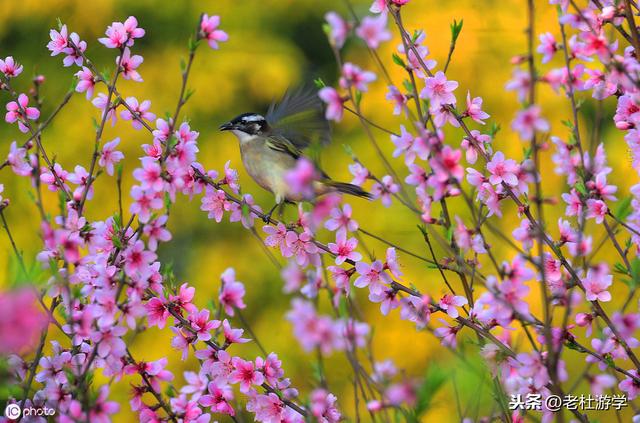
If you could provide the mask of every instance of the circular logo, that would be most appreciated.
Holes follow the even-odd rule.
[[[5,409],[4,414],[8,419],[12,419],[13,420],[19,418],[21,414],[21,409],[19,405],[17,404],[8,404]]]

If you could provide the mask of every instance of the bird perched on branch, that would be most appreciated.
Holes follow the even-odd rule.
[[[248,173],[258,185],[274,194],[276,203],[266,216],[265,221],[269,218],[275,209],[287,202],[313,201],[317,196],[331,192],[339,192],[369,199],[373,197],[357,185],[333,181],[303,153],[312,146],[324,146],[330,141],[330,127],[323,115],[322,103],[314,90],[301,88],[294,91],[287,91],[280,101],[272,103],[265,115],[251,112],[241,114],[230,121],[220,126],[220,131],[231,131],[239,140],[242,161]],[[289,181],[293,171],[302,165],[310,167],[311,182],[305,192],[295,189]]]

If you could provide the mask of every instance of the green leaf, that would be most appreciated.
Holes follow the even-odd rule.
[[[314,79],[314,83],[317,88],[320,89],[325,87],[326,85],[322,78],[319,77],[319,78]]]
[[[574,187],[577,191],[583,195],[588,195],[588,192],[584,182],[580,181],[576,183]]]
[[[398,54],[394,53],[393,52],[392,58],[394,63],[406,69],[406,65],[404,61]]]
[[[623,221],[633,212],[632,205],[631,207],[632,197],[627,195],[617,206],[614,215],[618,220]]]
[[[460,22],[458,22],[454,19],[453,23],[450,25],[451,33],[451,44],[454,46],[462,30],[463,26],[463,20],[460,20]]]
[[[494,123],[493,122],[489,131],[489,134],[491,137],[493,139],[497,133],[501,130],[501,126],[498,124]]]
[[[359,107],[360,104],[362,100],[362,93],[360,91],[356,91],[355,94],[355,104]]]

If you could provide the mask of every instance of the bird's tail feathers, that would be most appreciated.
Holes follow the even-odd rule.
[[[363,189],[359,186],[352,184],[348,183],[338,182],[329,180],[324,182],[324,184],[336,191],[350,195],[363,198],[369,199],[369,200],[373,199],[373,195]]]

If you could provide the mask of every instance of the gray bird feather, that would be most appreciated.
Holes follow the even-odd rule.
[[[331,136],[330,126],[323,114],[323,105],[315,89],[301,87],[295,90],[288,90],[279,102],[272,102],[265,117],[271,129],[271,137],[278,139],[284,138],[297,150],[302,150],[314,144],[324,145],[330,142]]]

